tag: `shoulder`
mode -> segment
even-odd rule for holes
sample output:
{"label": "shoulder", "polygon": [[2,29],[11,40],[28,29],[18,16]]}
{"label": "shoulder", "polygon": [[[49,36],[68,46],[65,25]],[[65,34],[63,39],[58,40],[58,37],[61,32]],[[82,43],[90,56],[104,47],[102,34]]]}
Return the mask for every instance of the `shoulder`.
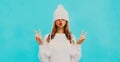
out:
{"label": "shoulder", "polygon": [[49,34],[50,33],[46,34],[45,33],[43,40],[45,43],[47,41]]}
{"label": "shoulder", "polygon": [[75,35],[73,34],[70,35],[72,36],[70,37],[75,38]]}
{"label": "shoulder", "polygon": [[48,34],[44,35],[44,39],[49,38],[47,37],[51,34],[50,33],[46,33]]}
{"label": "shoulder", "polygon": [[76,38],[74,34],[71,34],[71,36],[72,40],[76,41]]}
{"label": "shoulder", "polygon": [[44,38],[49,36],[49,33],[48,33],[44,35]]}

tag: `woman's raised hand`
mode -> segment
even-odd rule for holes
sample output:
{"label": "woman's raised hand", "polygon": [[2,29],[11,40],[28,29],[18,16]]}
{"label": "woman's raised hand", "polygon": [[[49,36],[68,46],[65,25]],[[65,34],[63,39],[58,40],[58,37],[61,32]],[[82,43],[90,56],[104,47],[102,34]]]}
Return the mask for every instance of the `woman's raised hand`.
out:
{"label": "woman's raised hand", "polygon": [[35,38],[39,44],[39,45],[43,45],[42,36],[39,29],[38,31],[34,30],[35,34]]}
{"label": "woman's raised hand", "polygon": [[80,35],[80,39],[79,37],[77,44],[79,44],[80,45],[85,39],[88,32],[84,32],[83,29]]}

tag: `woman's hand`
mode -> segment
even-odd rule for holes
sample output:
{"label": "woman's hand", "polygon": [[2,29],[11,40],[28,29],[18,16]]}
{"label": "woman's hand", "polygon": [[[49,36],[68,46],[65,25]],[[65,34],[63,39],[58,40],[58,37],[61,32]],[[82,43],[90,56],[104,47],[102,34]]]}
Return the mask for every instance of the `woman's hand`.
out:
{"label": "woman's hand", "polygon": [[34,33],[35,31],[35,38],[39,44],[39,45],[43,45],[42,36],[39,29],[38,33],[35,29]]}
{"label": "woman's hand", "polygon": [[80,37],[77,43],[79,45],[85,40],[87,33],[88,32],[85,32],[82,30]]}

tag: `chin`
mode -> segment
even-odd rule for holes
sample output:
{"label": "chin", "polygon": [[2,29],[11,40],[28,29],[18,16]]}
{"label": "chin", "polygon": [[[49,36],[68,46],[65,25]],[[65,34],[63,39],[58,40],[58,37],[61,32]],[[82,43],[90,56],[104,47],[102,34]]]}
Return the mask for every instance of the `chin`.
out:
{"label": "chin", "polygon": [[64,28],[64,26],[60,26],[57,28]]}

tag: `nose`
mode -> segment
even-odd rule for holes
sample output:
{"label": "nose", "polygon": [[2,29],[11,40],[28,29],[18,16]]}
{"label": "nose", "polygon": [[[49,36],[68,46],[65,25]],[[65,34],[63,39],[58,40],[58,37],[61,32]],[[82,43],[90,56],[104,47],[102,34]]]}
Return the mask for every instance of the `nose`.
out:
{"label": "nose", "polygon": [[60,22],[62,22],[61,18],[59,21]]}

